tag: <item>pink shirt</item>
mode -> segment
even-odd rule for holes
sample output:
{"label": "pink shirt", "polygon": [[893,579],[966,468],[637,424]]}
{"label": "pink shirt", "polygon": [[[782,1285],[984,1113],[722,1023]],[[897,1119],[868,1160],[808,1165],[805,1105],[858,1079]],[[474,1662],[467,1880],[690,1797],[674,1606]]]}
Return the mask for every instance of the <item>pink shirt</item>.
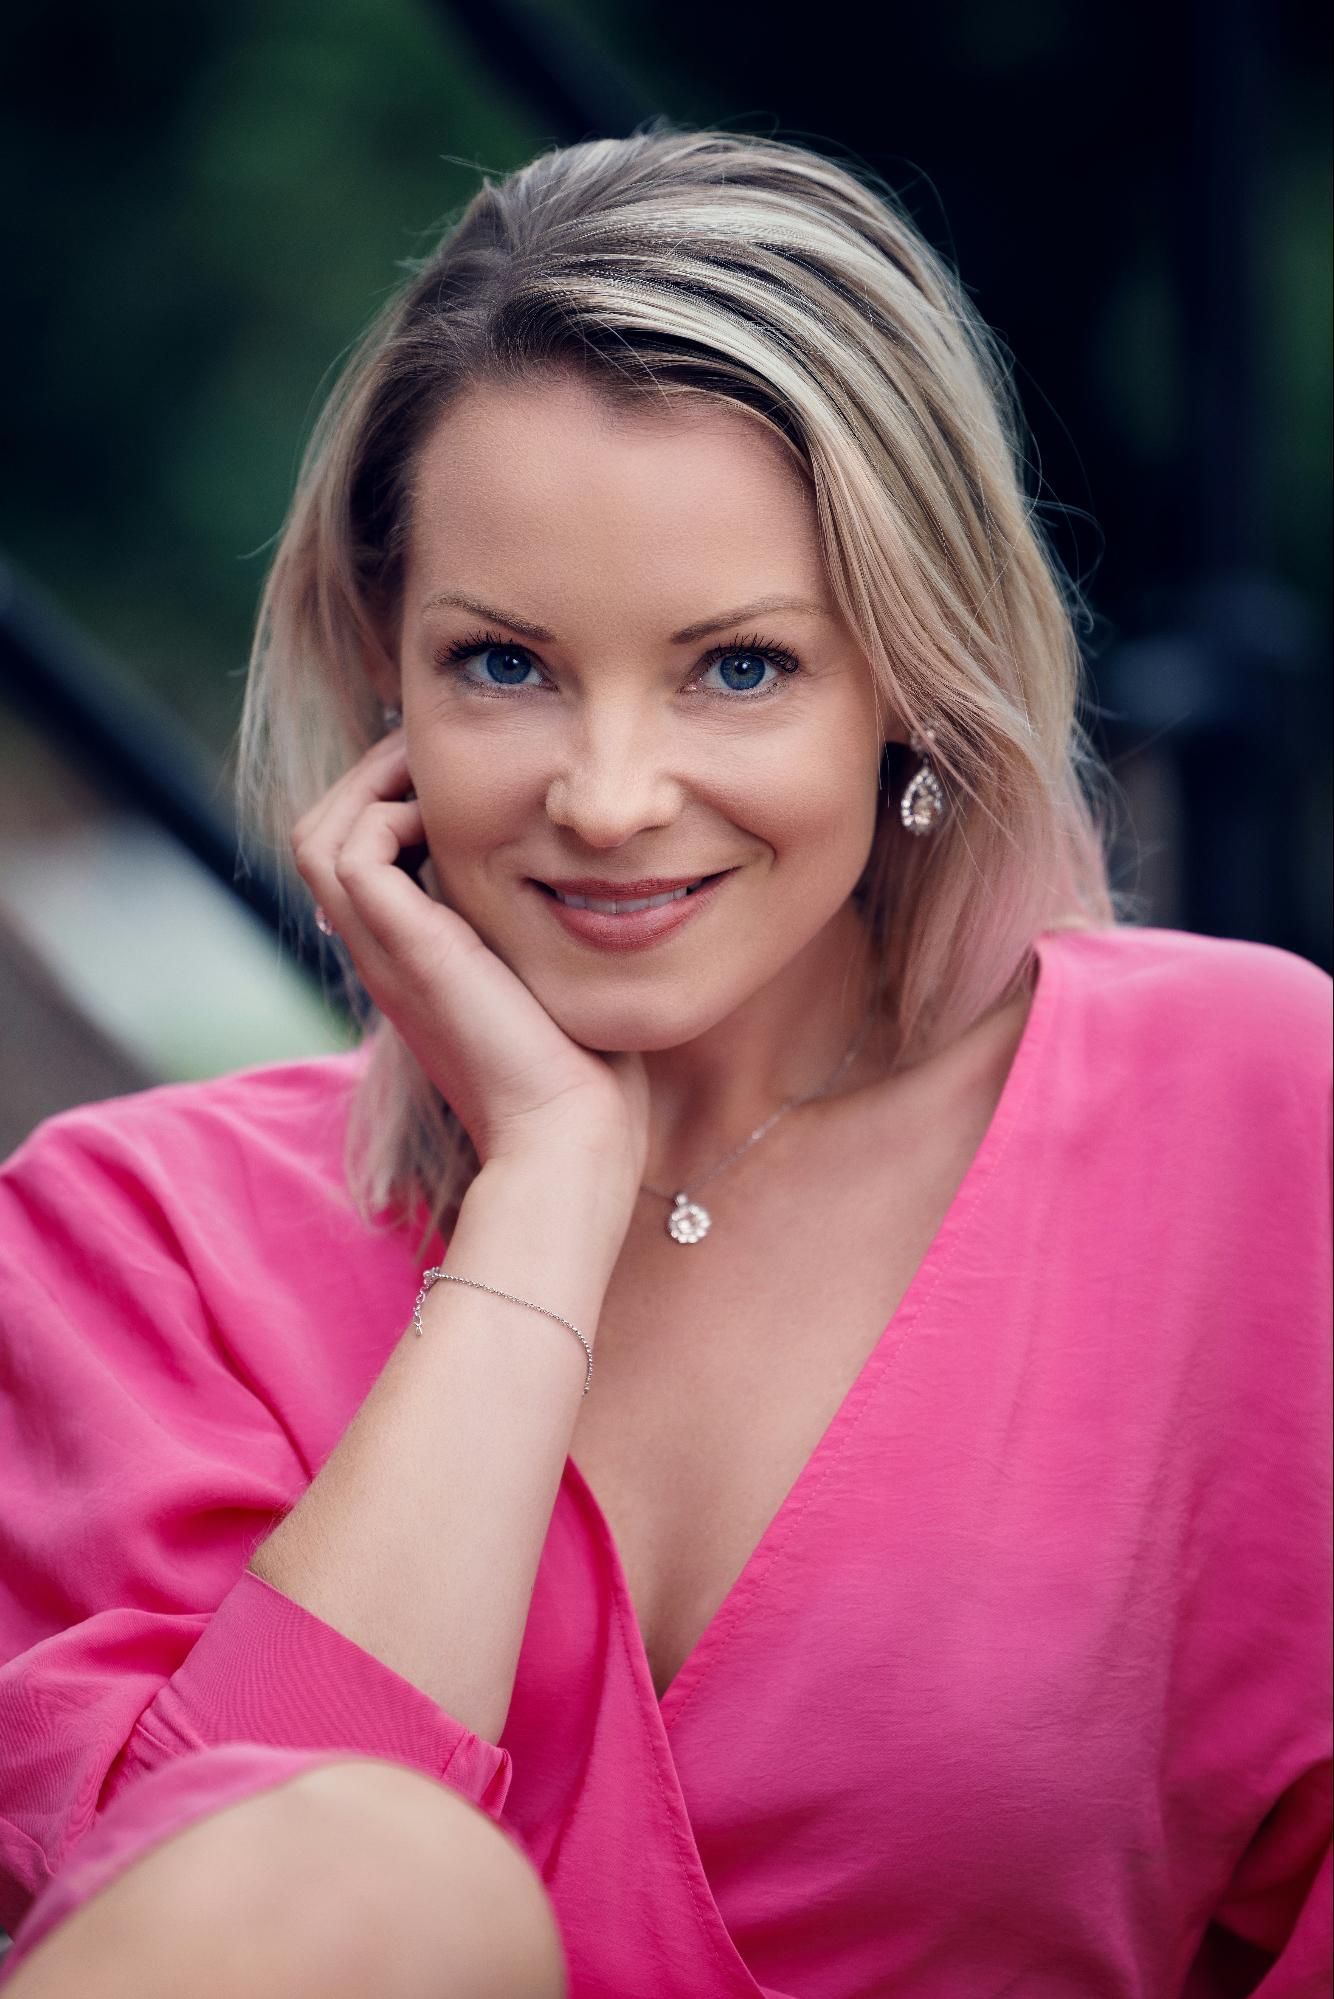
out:
{"label": "pink shirt", "polygon": [[1330,1358],[1331,980],[1308,961],[1264,945],[1127,927],[1043,934],[1035,1004],[991,1127],[902,1303],[732,1590],[660,1705],[607,1522],[574,1463],[567,1463],[546,1538],[503,1739],[482,1741],[376,1658],[246,1570],[250,1554],[332,1451],[404,1329],[420,1273],[405,1236],[368,1233],[349,1211],[338,1160],[355,1056],[297,1063],[76,1109],[39,1128],[0,1178],[0,1920],[19,1936],[8,1965],[130,1861],[202,1814],[346,1752],[398,1759],[471,1798],[531,1855],[553,1896],[578,1999],[974,1999],[1152,1999],[1257,1991],[1267,1999],[1314,1999],[1330,1982]]}

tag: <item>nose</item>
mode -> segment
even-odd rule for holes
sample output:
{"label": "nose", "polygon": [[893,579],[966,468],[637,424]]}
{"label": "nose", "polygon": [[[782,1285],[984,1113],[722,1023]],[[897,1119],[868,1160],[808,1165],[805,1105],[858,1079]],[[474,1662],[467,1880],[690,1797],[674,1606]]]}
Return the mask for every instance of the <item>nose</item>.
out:
{"label": "nose", "polygon": [[614,848],[632,839],[636,833],[669,824],[681,809],[680,783],[664,769],[662,737],[642,708],[630,700],[590,705],[572,728],[547,787],[545,806],[552,823],[568,831],[590,848]]}

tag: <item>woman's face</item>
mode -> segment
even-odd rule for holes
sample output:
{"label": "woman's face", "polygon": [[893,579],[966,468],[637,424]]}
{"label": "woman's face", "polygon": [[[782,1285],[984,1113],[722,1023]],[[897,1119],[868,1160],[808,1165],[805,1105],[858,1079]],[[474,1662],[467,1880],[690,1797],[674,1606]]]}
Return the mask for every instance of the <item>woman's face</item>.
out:
{"label": "woman's face", "polygon": [[[745,414],[702,405],[626,415],[580,381],[561,378],[476,391],[449,409],[418,458],[400,640],[401,695],[412,771],[441,891],[577,1042],[603,1050],[671,1048],[695,1038],[801,960],[800,985],[849,924],[849,896],[867,860],[876,819],[879,734],[870,670],[829,599],[811,499],[781,445]],[[619,915],[581,924],[610,941],[577,934],[560,919],[548,883],[692,881],[727,874],[665,935],[626,949]]]}

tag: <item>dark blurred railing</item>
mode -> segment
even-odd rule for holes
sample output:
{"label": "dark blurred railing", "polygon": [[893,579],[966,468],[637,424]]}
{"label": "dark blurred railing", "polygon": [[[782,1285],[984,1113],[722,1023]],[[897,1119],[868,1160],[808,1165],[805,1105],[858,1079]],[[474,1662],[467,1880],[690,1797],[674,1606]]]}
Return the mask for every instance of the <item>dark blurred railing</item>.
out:
{"label": "dark blurred railing", "polygon": [[[215,797],[215,782],[207,762],[183,726],[66,616],[36,585],[0,556],[0,699],[55,746],[109,803],[142,814],[176,839],[290,949],[299,966],[322,977],[328,968],[325,949],[310,912],[297,901],[285,908],[278,876],[259,863],[241,864],[235,818]],[[338,999],[338,981],[330,980],[330,997]]]}
{"label": "dark blurred railing", "polygon": [[[1205,932],[1266,939],[1327,963],[1332,949],[1317,865],[1309,857],[1328,820],[1328,679],[1317,668],[1318,635],[1311,610],[1270,572],[1258,486],[1254,334],[1257,289],[1255,209],[1267,73],[1266,19],[1258,0],[1192,0],[1188,165],[1177,223],[1178,312],[1192,361],[1183,376],[1186,442],[1178,485],[1192,522],[1177,551],[1181,584],[1132,610],[1117,641],[1089,669],[1104,751],[1112,762],[1152,759],[1178,803],[1170,838],[1179,845],[1177,907],[1157,908],[1151,919]],[[124,799],[171,833],[270,928],[337,1001],[342,989],[307,906],[283,907],[276,876],[238,866],[235,824],[181,726],[84,637],[32,584],[0,565],[0,691],[111,797]],[[501,90],[522,100],[551,143],[630,132],[656,109],[586,28],[529,0],[435,0],[437,11],[468,38]],[[784,124],[799,127],[802,83],[794,77],[793,103],[778,108]],[[1133,840],[1121,868],[1134,872]]]}

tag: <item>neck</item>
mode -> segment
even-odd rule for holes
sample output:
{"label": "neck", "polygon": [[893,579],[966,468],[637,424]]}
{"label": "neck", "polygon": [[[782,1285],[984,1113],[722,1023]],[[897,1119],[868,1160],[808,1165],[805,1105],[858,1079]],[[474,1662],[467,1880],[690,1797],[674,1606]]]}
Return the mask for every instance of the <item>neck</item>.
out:
{"label": "neck", "polygon": [[[667,1191],[686,1188],[774,1113],[788,1098],[820,1092],[851,1047],[863,1034],[874,989],[871,940],[850,901],[779,975],[705,1033],[678,1047],[643,1054],[651,1097],[650,1150],[644,1183]],[[884,1041],[875,1024],[865,1038],[859,1056],[833,1085],[836,1093],[854,1085],[872,1062],[884,1066]]]}

